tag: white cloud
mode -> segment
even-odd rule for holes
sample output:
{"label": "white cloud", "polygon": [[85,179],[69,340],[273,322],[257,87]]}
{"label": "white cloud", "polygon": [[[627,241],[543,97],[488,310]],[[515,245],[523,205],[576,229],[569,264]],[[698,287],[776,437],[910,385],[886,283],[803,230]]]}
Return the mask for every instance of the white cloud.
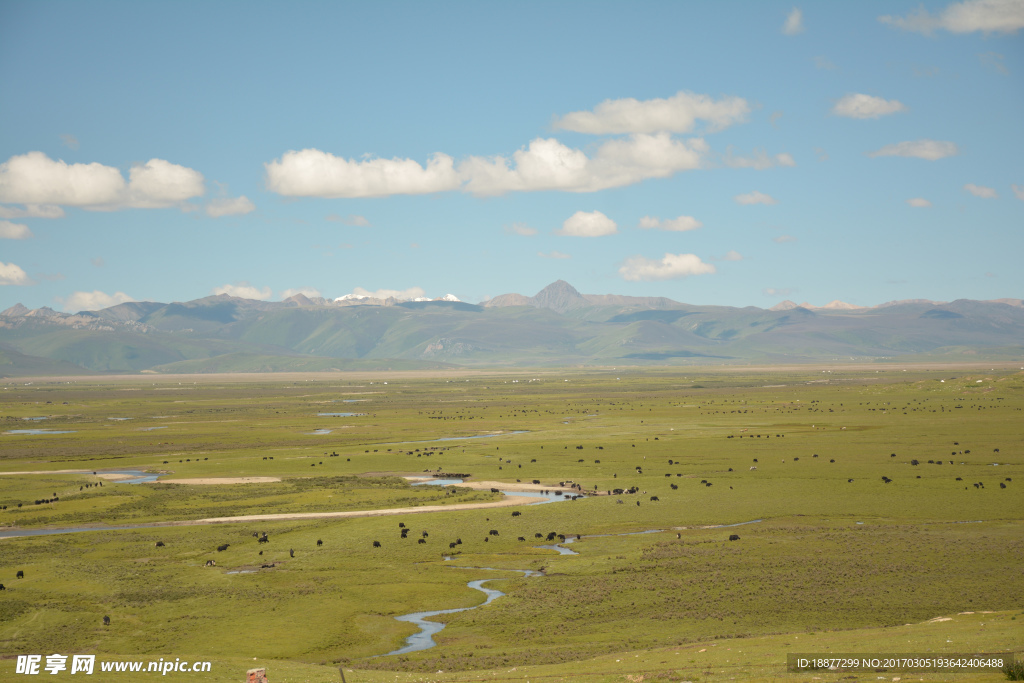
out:
{"label": "white cloud", "polygon": [[316,149],[286,152],[280,159],[265,164],[267,186],[271,191],[287,196],[336,198],[377,197],[399,194],[424,194],[457,189],[460,183],[452,157],[441,153],[431,156],[425,167],[410,159],[390,159],[372,158],[361,161],[341,158]]}
{"label": "white cloud", "polygon": [[814,150],[818,157],[818,161],[821,162],[828,161],[829,157],[827,153],[824,149],[819,147],[815,147]]}
{"label": "white cloud", "polygon": [[832,113],[839,116],[861,119],[874,119],[894,113],[906,111],[906,107],[897,100],[886,100],[882,98],[858,93],[849,93],[840,99],[833,107]]}
{"label": "white cloud", "polygon": [[0,285],[29,285],[30,281],[25,271],[15,264],[0,262]]}
{"label": "white cloud", "polygon": [[676,218],[663,220],[658,217],[645,216],[639,220],[639,227],[645,229],[655,229],[667,231],[687,231],[697,229],[702,227],[702,223],[693,217],[682,215]]}
{"label": "white cloud", "polygon": [[405,290],[381,289],[374,291],[370,291],[360,287],[354,287],[352,294],[355,297],[368,297],[382,299],[393,298],[397,300],[408,300],[421,299],[425,297],[425,291],[419,287],[412,287]]}
{"label": "white cloud", "polygon": [[795,290],[791,288],[766,288],[762,290],[763,294],[767,296],[788,296],[794,292]]}
{"label": "white cloud", "polygon": [[64,311],[74,313],[82,311],[94,311],[104,309],[122,303],[136,300],[123,292],[117,292],[112,296],[98,290],[91,292],[75,292],[65,299],[57,298],[58,302],[62,304]]}
{"label": "white cloud", "polygon": [[26,205],[25,211],[30,211],[29,206],[36,206],[35,210],[54,214],[53,208],[42,209],[37,205],[52,205],[75,206],[95,210],[115,210],[125,208],[164,208],[182,204],[185,200],[202,195],[204,191],[203,175],[197,171],[159,159],[152,159],[144,164],[135,165],[130,170],[127,184],[118,169],[97,163],[83,164],[68,164],[60,160],[54,161],[41,152],[30,152],[23,155],[12,157],[0,165],[0,202]]}
{"label": "white cloud", "polygon": [[816,68],[823,70],[834,70],[838,67],[825,56],[816,56],[812,58]]}
{"label": "white cloud", "polygon": [[144,164],[133,166],[129,172],[129,181],[125,200],[107,208],[121,208],[125,206],[140,208],[163,208],[178,205],[190,198],[201,196],[205,192],[203,175],[197,171],[163,160],[154,158]]}
{"label": "white cloud", "polygon": [[794,7],[789,14],[782,28],[782,32],[786,35],[796,35],[803,32],[805,30],[803,25],[802,12],[799,8]]}
{"label": "white cloud", "polygon": [[572,257],[567,254],[554,250],[549,253],[538,252],[538,256],[543,258],[564,259],[568,259]]}
{"label": "white cloud", "polygon": [[326,220],[334,222],[340,222],[346,225],[362,227],[368,227],[370,224],[369,220],[364,216],[355,214],[350,214],[344,217],[332,213],[325,217]]}
{"label": "white cloud", "polygon": [[766,194],[756,191],[750,193],[737,195],[733,198],[738,204],[745,205],[762,204],[771,205],[779,203],[776,199]]}
{"label": "white cloud", "polygon": [[730,148],[722,159],[726,166],[734,168],[751,168],[757,170],[762,170],[778,166],[782,166],[791,167],[797,165],[794,159],[789,153],[781,153],[770,157],[763,149],[755,150],[752,156],[747,157],[735,156]]}
{"label": "white cloud", "polygon": [[0,220],[0,239],[12,239],[21,240],[31,238],[33,235],[27,225],[14,223],[4,220]]}
{"label": "white cloud", "polygon": [[61,218],[65,216],[65,213],[61,207],[53,205],[38,205],[30,204],[20,208],[4,206],[0,205],[0,218],[4,219],[33,217],[38,218]]}
{"label": "white cloud", "polygon": [[230,215],[242,215],[247,214],[255,210],[255,205],[245,196],[243,195],[236,198],[219,198],[211,200],[206,207],[206,213],[210,216],[215,218]]}
{"label": "white cloud", "polygon": [[1024,26],[1024,4],[1019,0],[966,0],[962,2],[950,4],[935,17],[922,7],[904,17],[892,16],[880,16],[878,21],[903,30],[929,34],[936,30],[941,29],[954,33],[986,32],[1014,33]]}
{"label": "white cloud", "polygon": [[504,230],[509,233],[525,236],[532,236],[538,234],[538,231],[534,228],[522,223],[514,223],[505,227]]}
{"label": "white cloud", "polygon": [[963,189],[965,190],[974,196],[979,198],[992,199],[998,198],[998,193],[994,188],[990,188],[969,183],[964,185]]}
{"label": "white cloud", "polygon": [[561,229],[555,231],[556,234],[569,236],[586,237],[598,237],[617,233],[617,226],[615,222],[599,211],[588,212],[578,211],[569,218],[565,220]]}
{"label": "white cloud", "polygon": [[901,142],[893,145],[888,145],[876,151],[868,153],[869,157],[891,156],[914,157],[932,161],[959,154],[956,143],[924,139],[922,140]]}
{"label": "white cloud", "polygon": [[272,292],[270,287],[266,287],[259,289],[251,285],[247,282],[241,282],[236,284],[227,284],[214,288],[211,293],[215,295],[226,294],[230,296],[235,297],[256,300],[267,300],[271,298]]}
{"label": "white cloud", "polygon": [[743,256],[738,252],[734,250],[729,250],[725,255],[722,260],[729,261],[738,261],[743,260]]}
{"label": "white cloud", "polygon": [[641,256],[630,257],[619,270],[620,275],[627,281],[643,281],[677,279],[695,275],[715,273],[716,269],[713,265],[702,262],[700,258],[693,254],[676,254],[666,253],[662,259],[658,260],[648,259]]}
{"label": "white cloud", "polygon": [[709,96],[683,91],[671,97],[642,100],[627,98],[603,101],[592,111],[571,112],[553,122],[553,128],[591,134],[654,133],[666,132],[683,133],[692,131],[698,120],[707,122],[707,132],[718,131],[745,120],[750,111],[750,105],[741,97],[724,97],[716,101]]}
{"label": "white cloud", "polygon": [[1015,196],[1020,200],[1024,201],[1024,186],[1019,186],[1015,184],[1011,186],[1012,190]]}
{"label": "white cloud", "polygon": [[912,207],[919,208],[929,208],[933,205],[929,200],[922,198],[912,198],[907,200],[906,199],[906,203]]}
{"label": "white cloud", "polygon": [[553,138],[532,140],[528,147],[516,151],[510,160],[502,156],[486,157],[470,157],[459,164],[459,174],[465,181],[464,190],[479,195],[496,195],[511,191],[561,190],[575,192],[590,192],[634,184],[646,179],[668,177],[679,171],[699,168],[708,145],[700,138],[683,141],[674,139],[667,133],[652,134],[635,134],[623,139],[611,139],[602,143],[590,158],[582,150],[570,148]]}
{"label": "white cloud", "polygon": [[979,54],[978,57],[982,64],[990,68],[1003,75],[1009,75],[1010,71],[1005,64],[1005,56],[994,52],[990,52]]}
{"label": "white cloud", "polygon": [[280,294],[280,298],[283,300],[291,297],[297,294],[301,294],[308,297],[314,298],[323,296],[318,289],[310,287],[302,287],[300,288],[293,288],[284,290]]}
{"label": "white cloud", "polygon": [[795,242],[798,241],[796,237],[787,234],[785,235],[781,235],[773,238],[773,241],[780,244]]}

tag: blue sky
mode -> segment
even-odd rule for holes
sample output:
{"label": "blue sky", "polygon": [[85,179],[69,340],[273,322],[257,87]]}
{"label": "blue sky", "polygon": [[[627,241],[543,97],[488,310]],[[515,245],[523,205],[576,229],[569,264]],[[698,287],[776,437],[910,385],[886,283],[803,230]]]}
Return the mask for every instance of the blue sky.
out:
{"label": "blue sky", "polygon": [[363,292],[438,297],[449,293],[472,303],[510,291],[529,295],[560,278],[586,293],[664,296],[688,303],[768,307],[785,299],[820,305],[838,299],[865,307],[897,299],[1024,298],[1024,0],[859,3],[648,2],[478,3],[0,2],[0,310],[18,302],[70,311],[99,308],[126,300],[184,301],[222,292],[275,301],[299,291],[331,297]]}

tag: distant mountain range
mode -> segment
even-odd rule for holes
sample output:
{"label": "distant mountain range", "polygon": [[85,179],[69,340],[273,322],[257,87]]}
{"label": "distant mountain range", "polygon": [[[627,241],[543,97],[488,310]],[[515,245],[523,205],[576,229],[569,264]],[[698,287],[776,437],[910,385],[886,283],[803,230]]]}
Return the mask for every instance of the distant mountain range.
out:
{"label": "distant mountain range", "polygon": [[836,301],[820,308],[786,301],[770,308],[687,305],[667,298],[582,294],[562,280],[529,297],[515,293],[498,296],[476,306],[450,296],[435,300],[352,298],[333,300],[296,295],[280,303],[218,295],[183,303],[130,302],[97,311],[66,314],[43,308],[32,310],[18,304],[0,313],[0,377],[44,374],[242,372],[582,365],[636,365],[714,363],[793,363],[827,360],[1016,360],[1024,358],[1024,300],[934,302],[926,300],[895,301],[868,309]]}

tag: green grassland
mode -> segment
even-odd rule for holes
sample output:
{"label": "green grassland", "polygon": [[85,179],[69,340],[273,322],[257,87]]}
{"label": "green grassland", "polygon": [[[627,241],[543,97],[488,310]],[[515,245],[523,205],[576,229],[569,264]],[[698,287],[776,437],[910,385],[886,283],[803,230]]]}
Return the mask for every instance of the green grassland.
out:
{"label": "green grassland", "polygon": [[[568,492],[574,482],[590,495],[571,502],[339,519],[302,519],[98,530],[0,540],[0,671],[14,670],[13,654],[94,653],[102,658],[211,660],[211,674],[169,674],[169,680],[237,681],[256,660],[277,681],[338,681],[340,665],[349,681],[588,680],[814,680],[813,676],[785,673],[786,652],[964,652],[1024,650],[1024,373],[1015,370],[907,369],[873,365],[829,370],[647,369],[309,375],[301,378],[95,378],[9,381],[0,388],[0,473],[0,487],[0,527],[40,528],[144,524],[257,514],[375,510],[496,501],[502,494],[453,487],[411,486],[402,476],[466,472],[476,481],[533,482]],[[485,599],[466,582],[483,578],[506,595],[481,609],[435,617],[447,624],[433,649],[383,658],[418,629],[393,617],[416,611],[475,606]],[[277,477],[279,482],[216,485],[115,483],[97,475],[125,468],[165,473],[168,478]],[[536,547],[550,531],[574,538],[574,556]],[[1000,675],[903,674],[903,680],[1001,680]],[[72,432],[33,435],[9,433],[23,428]],[[124,680],[125,674],[96,674],[93,680]]]}

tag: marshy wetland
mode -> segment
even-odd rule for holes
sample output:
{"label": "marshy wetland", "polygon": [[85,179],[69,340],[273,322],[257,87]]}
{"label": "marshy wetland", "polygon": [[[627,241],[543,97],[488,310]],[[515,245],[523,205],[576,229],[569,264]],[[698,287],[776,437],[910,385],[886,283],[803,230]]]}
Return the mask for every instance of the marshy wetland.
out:
{"label": "marshy wetland", "polygon": [[[998,652],[1024,649],[1024,373],[1017,369],[911,368],[869,365],[834,369],[701,369],[366,375],[109,378],[5,381],[0,390],[0,530],[92,529],[0,539],[0,672],[14,674],[14,654],[91,653],[110,659],[212,660],[211,674],[168,674],[168,680],[240,681],[248,667],[265,666],[271,681],[338,681],[343,666],[347,682],[511,680],[654,681],[811,681],[814,676],[785,673],[787,652]],[[433,634],[434,647],[395,654],[420,627],[395,617],[434,610],[445,628]],[[1002,680],[1001,674],[903,674],[902,680]],[[825,673],[816,680],[872,680],[878,675]],[[130,471],[158,475],[156,482],[118,483]],[[340,402],[358,402],[360,413],[332,413]],[[45,434],[24,433],[27,419],[47,425]],[[417,486],[417,476],[452,480]],[[92,680],[127,680],[97,671]],[[538,504],[540,491],[557,504]]]}

